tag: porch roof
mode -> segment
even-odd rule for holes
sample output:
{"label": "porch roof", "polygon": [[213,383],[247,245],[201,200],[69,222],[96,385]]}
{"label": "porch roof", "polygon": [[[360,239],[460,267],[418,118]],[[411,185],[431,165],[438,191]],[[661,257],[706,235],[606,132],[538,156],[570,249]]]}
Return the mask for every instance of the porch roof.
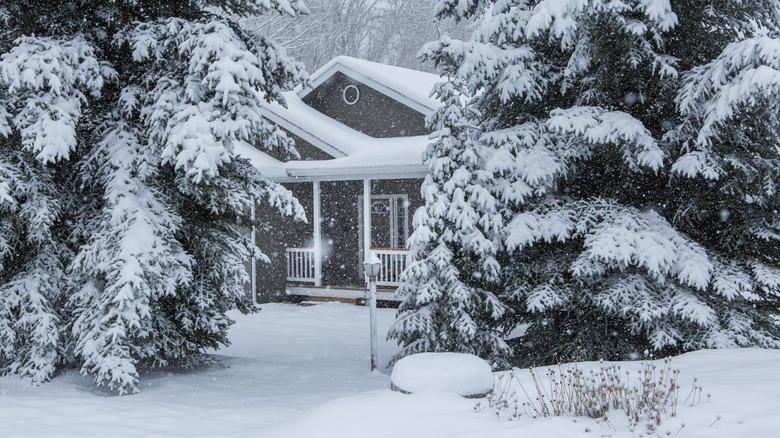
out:
{"label": "porch roof", "polygon": [[274,103],[264,104],[264,116],[336,158],[325,160],[295,160],[284,162],[276,159],[247,143],[236,144],[236,153],[247,158],[267,177],[279,181],[324,179],[360,179],[364,177],[379,179],[385,178],[422,177],[427,172],[422,159],[425,148],[430,141],[428,135],[403,137],[379,138],[372,137],[351,128],[305,104],[295,92],[283,93],[287,107]]}

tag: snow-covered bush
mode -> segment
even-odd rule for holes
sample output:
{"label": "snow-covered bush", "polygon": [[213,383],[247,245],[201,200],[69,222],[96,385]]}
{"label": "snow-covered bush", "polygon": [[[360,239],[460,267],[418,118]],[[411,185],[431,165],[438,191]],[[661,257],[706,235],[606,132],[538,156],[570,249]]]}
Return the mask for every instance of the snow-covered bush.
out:
{"label": "snow-covered bush", "polygon": [[391,378],[391,389],[404,393],[414,393],[424,391],[439,391],[452,392],[465,397],[474,398],[483,397],[491,391],[494,385],[494,376],[490,365],[482,359],[471,354],[457,353],[421,353],[407,356],[397,362],[393,367]]}
{"label": "snow-covered bush", "polygon": [[[512,347],[510,359],[527,366],[596,358],[619,359],[633,357],[645,349],[666,354],[695,349],[745,346],[780,347],[780,330],[773,320],[780,298],[780,199],[775,189],[780,182],[780,126],[777,4],[771,1],[631,0],[627,1],[509,0],[441,0],[440,16],[477,20],[478,28],[467,42],[444,37],[421,50],[449,79],[434,91],[445,105],[428,122],[436,132],[425,157],[431,173],[422,188],[426,203],[411,241],[414,261],[405,272],[399,294],[404,300],[390,335],[404,345],[403,353],[446,350],[474,352],[500,365]],[[524,334],[505,343],[503,338],[523,323]]]}
{"label": "snow-covered bush", "polygon": [[242,289],[247,276],[243,264],[256,249],[243,229],[250,225],[250,207],[257,201],[295,219],[303,219],[303,209],[288,191],[264,178],[233,150],[237,141],[293,155],[292,141],[260,115],[262,101],[281,101],[281,92],[292,88],[304,78],[303,68],[270,40],[249,38],[230,17],[273,11],[294,16],[306,9],[299,1],[138,1],[128,2],[7,2],[2,16],[5,24],[0,73],[0,356],[0,372],[28,375],[35,384],[48,380],[61,367],[77,367],[99,384],[121,393],[136,392],[139,367],[194,363],[206,349],[228,344],[229,309],[252,310]]}
{"label": "snow-covered bush", "polygon": [[[475,404],[476,411],[492,411],[499,417],[510,421],[524,417],[533,418],[560,416],[586,417],[607,421],[615,411],[624,415],[631,429],[641,427],[649,431],[655,430],[667,417],[676,417],[679,403],[694,406],[702,401],[703,389],[694,382],[691,391],[681,399],[679,382],[680,370],[672,368],[670,359],[666,359],[660,367],[652,362],[643,362],[640,368],[633,372],[616,365],[601,365],[596,369],[584,370],[580,365],[562,365],[547,368],[541,376],[535,368],[528,370],[529,379],[523,379],[520,375],[523,371],[516,369],[501,375],[496,381],[493,391],[488,398]],[[522,385],[524,380],[528,387]]]}

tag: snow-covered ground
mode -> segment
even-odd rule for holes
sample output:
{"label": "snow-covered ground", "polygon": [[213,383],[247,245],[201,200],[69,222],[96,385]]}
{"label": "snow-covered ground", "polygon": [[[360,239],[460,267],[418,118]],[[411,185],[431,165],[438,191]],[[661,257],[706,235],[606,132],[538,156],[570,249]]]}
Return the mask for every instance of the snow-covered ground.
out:
{"label": "snow-covered ground", "polygon": [[[633,436],[625,429],[585,419],[559,418],[502,422],[489,413],[474,413],[474,401],[443,393],[398,394],[387,390],[389,379],[385,374],[368,372],[368,309],[344,304],[324,304],[310,307],[266,305],[260,314],[240,318],[231,335],[235,345],[220,352],[225,366],[208,369],[145,374],[140,394],[118,398],[96,390],[76,373],[68,373],[37,389],[14,377],[0,378],[0,437],[18,437],[235,436],[292,438],[437,437],[568,437]],[[673,366],[682,369],[683,394],[695,375],[712,399],[697,406],[680,408],[680,416],[661,425],[658,436],[695,437],[730,438],[734,437],[767,438],[780,436],[780,352],[761,350],[725,350],[690,353],[674,359]],[[379,309],[379,326],[383,333],[392,321],[393,310]],[[383,343],[380,357],[385,363],[396,347]]]}
{"label": "snow-covered ground", "polygon": [[[382,374],[369,372],[368,308],[334,303],[307,307],[277,304],[264,305],[261,312],[247,317],[234,315],[238,322],[231,330],[232,346],[219,352],[225,366],[211,369],[143,375],[139,395],[117,397],[95,390],[90,382],[73,371],[35,389],[16,377],[0,377],[0,437],[76,437],[263,436],[267,427],[297,419],[306,411],[335,398],[387,387],[389,378]],[[393,310],[379,309],[379,328],[383,334],[393,319]],[[381,343],[380,360],[385,364],[393,350]]]}

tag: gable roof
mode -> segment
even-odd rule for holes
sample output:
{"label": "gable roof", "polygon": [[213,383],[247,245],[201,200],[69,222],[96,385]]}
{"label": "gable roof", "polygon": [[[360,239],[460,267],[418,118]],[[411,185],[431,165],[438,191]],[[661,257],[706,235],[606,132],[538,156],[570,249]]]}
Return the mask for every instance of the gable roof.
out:
{"label": "gable roof", "polygon": [[[400,177],[421,177],[428,173],[422,159],[423,153],[430,140],[427,135],[401,137],[375,138],[354,129],[322,113],[306,104],[302,98],[314,88],[305,88],[283,93],[285,104],[263,102],[263,116],[334,157],[327,160],[295,160],[283,162],[276,159],[247,143],[241,142],[235,145],[236,152],[247,159],[267,177],[280,181],[300,179],[348,179],[360,177],[385,178]],[[441,104],[428,95],[434,84],[442,80],[438,75],[366,61],[341,55],[319,69],[311,76],[313,84],[320,84],[338,71],[350,76],[425,114],[435,110]]]}
{"label": "gable roof", "polygon": [[298,92],[298,96],[303,98],[337,72],[344,74],[369,86],[398,101],[426,115],[441,107],[441,103],[430,95],[435,84],[444,80],[440,75],[390,65],[382,64],[348,56],[337,56],[313,73],[310,77],[310,86],[301,88]]}
{"label": "gable roof", "polygon": [[401,137],[375,138],[353,129],[305,104],[295,92],[282,93],[287,103],[286,108],[277,103],[263,103],[263,116],[337,158],[325,160],[294,160],[286,162],[279,161],[247,143],[237,143],[235,147],[238,154],[246,158],[267,177],[278,180],[301,178],[324,178],[345,179],[349,176],[369,175],[388,177],[392,174],[412,176],[422,176],[427,172],[422,162],[422,155],[429,141],[428,135]]}

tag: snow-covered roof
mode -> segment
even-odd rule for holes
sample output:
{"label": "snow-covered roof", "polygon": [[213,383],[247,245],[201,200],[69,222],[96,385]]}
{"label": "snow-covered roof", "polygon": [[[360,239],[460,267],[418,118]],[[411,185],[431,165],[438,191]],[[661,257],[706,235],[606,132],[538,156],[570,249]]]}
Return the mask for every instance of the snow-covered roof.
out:
{"label": "snow-covered roof", "polygon": [[347,75],[425,114],[432,112],[441,106],[440,102],[430,96],[435,84],[444,80],[440,75],[395,66],[383,64],[346,56],[337,56],[313,73],[310,78],[311,85],[298,91],[298,95],[302,98],[337,72]]}
{"label": "snow-covered roof", "polygon": [[285,167],[285,163],[263,152],[252,145],[243,141],[234,144],[233,147],[238,155],[248,159],[253,166],[262,172],[265,177],[273,179],[282,179],[288,176]]}
{"label": "snow-covered roof", "polygon": [[[375,138],[358,131],[322,113],[303,102],[304,90],[283,93],[287,107],[274,103],[264,103],[265,117],[335,158],[327,160],[297,160],[282,162],[245,143],[235,145],[238,154],[247,158],[268,177],[277,180],[289,180],[298,178],[315,179],[345,179],[367,176],[375,178],[406,177],[417,177],[425,175],[426,169],[422,161],[423,153],[430,139],[426,135],[405,137]],[[386,94],[391,86],[395,93],[405,93],[406,97],[431,110],[437,106],[436,101],[428,97],[427,93],[440,78],[432,74],[341,56],[331,61],[312,75],[313,79],[323,81],[335,72],[332,66],[347,67],[354,71],[346,73],[358,80],[368,82],[369,74],[372,79],[368,85],[376,87],[374,83],[382,83]]]}

